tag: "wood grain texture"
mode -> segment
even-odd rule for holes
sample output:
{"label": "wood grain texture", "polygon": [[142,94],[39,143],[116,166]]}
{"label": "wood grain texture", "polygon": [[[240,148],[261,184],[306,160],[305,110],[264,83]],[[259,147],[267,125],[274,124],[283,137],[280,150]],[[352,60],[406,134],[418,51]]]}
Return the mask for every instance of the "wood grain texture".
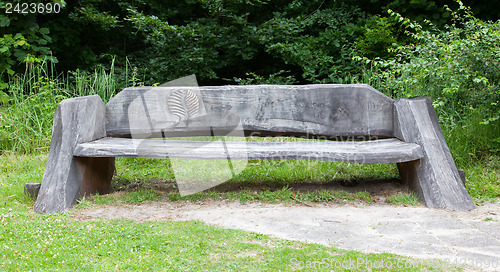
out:
{"label": "wood grain texture", "polygon": [[[59,105],[54,115],[51,145],[48,159],[38,197],[34,206],[34,211],[38,213],[48,213],[61,212],[65,211],[71,207],[79,196],[81,191],[82,182],[90,182],[97,176],[92,173],[94,169],[83,164],[78,164],[76,159],[73,155],[74,148],[81,143],[91,141],[105,136],[105,105],[98,95],[89,96],[67,99],[63,100]],[[91,180],[85,181],[84,176]]]}
{"label": "wood grain texture", "polygon": [[[242,129],[246,135],[315,136],[339,137],[344,136],[364,136],[393,137],[393,100],[367,85],[299,85],[295,86],[283,85],[231,86],[203,87],[143,87],[127,88],[119,93],[106,105],[107,125],[107,136],[125,136],[135,138],[194,135],[222,135],[226,132],[236,129]],[[235,128],[240,124],[240,128]]]}
{"label": "wood grain texture", "polygon": [[[106,106],[97,95],[63,100],[56,110],[50,152],[41,187],[34,209],[38,213],[62,212],[68,209],[79,196],[89,193],[107,192],[114,169],[114,157],[139,157],[195,159],[297,159],[365,163],[398,163],[401,179],[409,184],[429,207],[457,210],[471,209],[475,207],[462,182],[439,126],[435,111],[429,98],[400,99],[395,101],[367,85],[325,85],[286,86],[272,85],[205,87],[148,87],[128,88],[119,93]],[[144,139],[174,136],[207,136],[222,135],[243,136],[242,134],[256,136],[323,136],[328,139],[337,139],[341,137],[362,137],[371,141],[347,142],[322,141],[278,142],[211,142]]]}
{"label": "wood grain texture", "polygon": [[421,159],[423,154],[419,144],[405,143],[396,139],[386,139],[373,141],[353,142],[334,142],[330,141],[300,142],[222,142],[163,140],[150,140],[115,138],[104,138],[92,142],[79,144],[74,151],[75,156],[88,157],[139,157],[160,158],[209,159],[227,159],[229,154],[230,159],[298,159],[363,163],[396,163]]}
{"label": "wood grain texture", "polygon": [[76,157],[76,162],[79,169],[81,173],[81,184],[79,192],[79,196],[92,195],[97,193],[102,195],[109,193],[110,188],[111,184],[111,180],[116,170],[115,167],[115,158],[109,157],[104,158],[100,157],[85,157],[87,158]]}
{"label": "wood grain texture", "polygon": [[403,163],[398,166],[402,180],[408,183],[413,190],[418,193],[428,207],[456,210],[465,210],[474,209],[475,205],[464,186],[450,152],[442,134],[435,111],[432,105],[432,100],[427,97],[419,97],[408,99],[400,99],[395,102],[395,136],[406,142],[415,143],[421,146],[423,150],[424,156],[420,161]]}

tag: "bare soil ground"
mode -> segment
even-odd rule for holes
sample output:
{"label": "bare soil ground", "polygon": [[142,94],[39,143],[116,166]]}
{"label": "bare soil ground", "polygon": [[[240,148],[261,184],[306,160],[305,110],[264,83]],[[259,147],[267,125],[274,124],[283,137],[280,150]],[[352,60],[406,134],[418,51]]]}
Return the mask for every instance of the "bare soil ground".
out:
{"label": "bare soil ground", "polygon": [[[353,193],[362,192],[369,192],[377,202],[384,202],[387,197],[398,193],[409,192],[408,186],[401,183],[399,179],[377,179],[365,178],[363,179],[341,180],[333,180],[329,182],[322,183],[300,182],[296,182],[292,184],[261,182],[246,183],[234,182],[226,182],[208,190],[218,192],[237,192],[243,190],[247,190],[257,192],[263,192],[267,190],[272,191],[280,190],[285,186],[298,192],[316,192],[324,190],[336,191],[337,190]],[[124,186],[120,186],[115,183],[112,188],[113,193],[119,193],[125,191],[132,191],[144,188],[152,188],[165,194],[179,192],[174,182],[155,179],[150,179],[145,181],[139,180],[128,184]]]}

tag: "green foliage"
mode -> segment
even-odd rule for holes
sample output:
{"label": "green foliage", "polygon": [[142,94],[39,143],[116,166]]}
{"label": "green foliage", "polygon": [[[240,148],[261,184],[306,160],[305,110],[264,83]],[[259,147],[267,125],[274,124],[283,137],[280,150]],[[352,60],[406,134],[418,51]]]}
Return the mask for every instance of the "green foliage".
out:
{"label": "green foliage", "polygon": [[[57,99],[50,99],[49,95],[77,96],[98,93],[106,101],[118,90],[126,86],[151,85],[161,83],[189,74],[196,74],[201,85],[215,85],[231,83],[252,84],[354,83],[364,81],[394,97],[428,95],[434,99],[447,141],[458,160],[471,161],[485,153],[500,151],[498,96],[499,72],[498,23],[477,20],[460,2],[450,3],[458,8],[458,13],[443,7],[444,2],[420,0],[307,1],[303,0],[286,1],[242,0],[231,1],[213,0],[190,0],[183,3],[172,1],[129,1],[82,0],[65,4],[59,15],[17,14],[0,14],[0,71],[0,112],[2,116],[2,149],[13,146],[18,136],[26,142],[27,136],[13,135],[14,105],[31,98],[31,94],[47,91],[41,107],[51,112]],[[57,58],[59,71],[72,71],[59,76],[36,76],[23,87],[8,88],[8,79],[13,84],[27,76],[20,73],[26,66],[49,57],[51,51]],[[413,18],[420,14],[436,23],[422,26],[391,11],[392,16],[384,17],[386,7]],[[362,68],[366,63],[369,73],[361,74]],[[49,125],[50,121],[34,121]],[[19,120],[31,119],[23,115]],[[444,21],[452,24],[443,27]],[[110,62],[112,69],[105,69]],[[50,125],[42,130],[50,131]],[[37,143],[36,148],[45,147]]]}
{"label": "green foliage", "polygon": [[[6,4],[11,3],[14,5],[25,2],[18,0],[12,1],[0,1],[0,84],[0,90],[8,88],[7,82],[7,75],[13,75],[16,71],[19,72],[22,67],[18,65],[27,61],[33,62],[35,61],[39,62],[46,59],[57,61],[52,55],[52,51],[48,46],[53,39],[49,36],[50,32],[49,28],[40,26],[37,21],[37,16],[43,16],[36,13],[30,13],[24,14],[16,12],[6,13]],[[61,2],[59,1],[51,1],[54,2]]]}
{"label": "green foliage", "polygon": [[8,103],[9,99],[9,97],[5,92],[1,91],[0,92],[0,106],[5,105]]}
{"label": "green foliage", "polygon": [[367,16],[355,2],[335,2],[294,0],[290,2],[252,0],[248,1],[192,0],[182,3],[171,1],[166,5],[158,1],[138,2],[126,0],[112,2],[99,0],[83,0],[76,3],[69,3],[57,19],[49,19],[40,23],[51,29],[53,50],[59,61],[58,67],[64,70],[89,69],[100,63],[108,63],[111,55],[117,55],[116,72],[121,75],[126,65],[137,68],[137,73],[145,77],[140,81],[147,85],[164,82],[190,74],[196,74],[202,85],[227,83],[227,79],[242,78],[250,74],[249,80],[256,79],[253,74],[266,78],[287,70],[298,83],[325,82],[337,82],[348,74],[359,72],[359,66],[351,59],[356,38],[363,33],[362,26]]}
{"label": "green foliage", "polygon": [[369,58],[379,57],[384,59],[390,56],[390,52],[389,49],[397,46],[398,40],[398,32],[402,32],[400,27],[392,17],[385,17],[375,16],[367,21],[364,28],[364,34],[357,39],[356,45],[362,56]]}
{"label": "green foliage", "polygon": [[[22,70],[22,64],[28,57],[32,61],[51,57],[51,53],[59,60],[58,71],[92,71],[98,64],[107,65],[117,55],[116,74],[127,74],[127,66],[136,67],[141,83],[147,85],[164,82],[190,74],[196,74],[202,85],[226,84],[235,78],[250,81],[259,81],[257,75],[267,78],[281,71],[289,71],[294,83],[346,83],[346,78],[360,74],[360,65],[352,60],[353,54],[370,58],[391,56],[386,49],[408,42],[401,34],[401,27],[385,16],[387,9],[392,9],[419,22],[428,19],[440,26],[451,20],[450,12],[443,8],[444,4],[459,5],[447,0],[369,0],[351,1],[296,0],[290,1],[246,0],[227,1],[217,0],[161,1],[130,1],[81,0],[68,2],[61,1],[63,8],[59,14],[0,14],[0,76],[4,77],[0,84],[0,90],[6,89],[6,76]],[[122,86],[128,83],[119,77],[117,83]],[[0,6],[4,10],[6,1],[0,1]]]}
{"label": "green foliage", "polygon": [[66,98],[85,95],[98,94],[104,101],[108,101],[120,87],[116,84],[114,73],[113,62],[108,73],[104,67],[99,67],[93,72],[71,72],[65,77],[61,75],[55,75],[54,64],[48,61],[27,62],[25,72],[10,77],[8,82],[9,88],[8,92],[0,92],[0,154],[8,150],[23,153],[29,153],[46,152],[50,146],[53,116],[59,102]]}
{"label": "green foliage", "polygon": [[487,201],[494,202],[500,198],[500,156],[491,156],[478,163],[477,163],[466,170],[466,187],[468,191],[475,203],[480,204]]}
{"label": "green foliage", "polygon": [[[287,66],[293,67],[296,74],[301,77],[300,82],[321,83],[329,83],[336,82],[347,74],[356,72],[358,67],[350,58],[354,50],[353,41],[363,32],[359,26],[364,22],[365,14],[361,12],[357,6],[336,2],[323,5],[320,3],[305,3],[301,1],[294,1],[279,12],[275,12],[273,18],[260,25],[257,29],[258,42],[264,46],[266,52]],[[316,11],[310,6],[314,4],[318,5]]]}
{"label": "green foliage", "polygon": [[[427,96],[432,98],[449,145],[459,162],[472,162],[486,152],[498,152],[500,148],[500,106],[500,62],[498,58],[500,54],[500,22],[484,22],[474,17],[469,10],[461,4],[457,12],[449,10],[454,23],[442,30],[430,24],[428,30],[423,30],[416,24],[408,24],[417,43],[394,48],[394,57],[388,60],[375,61],[364,58],[356,58],[370,64],[371,82],[375,87],[394,97]],[[398,17],[401,22],[409,22],[405,18]]]}
{"label": "green foliage", "polygon": [[287,72],[282,70],[282,71],[277,72],[272,74],[267,77],[255,74],[256,73],[247,73],[248,78],[234,78],[233,80],[237,83],[241,85],[254,85],[265,84],[286,85],[290,85],[294,84],[297,80],[291,75],[285,76],[283,75]]}
{"label": "green foliage", "polygon": [[22,153],[42,152],[49,147],[52,129],[52,117],[59,102],[68,96],[62,89],[59,82],[54,79],[50,66],[46,61],[40,64],[27,63],[26,73],[18,75],[18,73],[10,79],[9,84],[10,88],[9,92],[10,96],[6,102],[4,107],[0,107],[0,153],[10,150]]}
{"label": "green foliage", "polygon": [[447,23],[451,13],[444,9],[444,4],[455,4],[451,1],[441,0],[442,1],[430,0],[393,0],[385,6],[386,9],[390,9],[400,13],[419,22],[423,22],[425,20],[430,20],[434,23],[440,25]]}
{"label": "green foliage", "polygon": [[121,90],[124,86],[119,85],[114,70],[114,58],[110,65],[109,71],[104,66],[100,65],[95,68],[94,71],[79,70],[73,71],[69,71],[67,77],[66,82],[67,90],[71,86],[72,91],[71,96],[83,96],[95,94],[98,94],[105,103],[109,101],[115,93]]}
{"label": "green foliage", "polygon": [[[422,22],[425,20],[431,20],[434,24],[443,25],[449,22],[450,16],[450,12],[445,9],[443,5],[450,5],[454,8],[459,7],[454,1],[446,0],[359,0],[359,4],[363,9],[371,14],[382,14],[389,10],[393,10],[398,13],[415,21]],[[476,4],[477,7],[485,5],[481,2]]]}

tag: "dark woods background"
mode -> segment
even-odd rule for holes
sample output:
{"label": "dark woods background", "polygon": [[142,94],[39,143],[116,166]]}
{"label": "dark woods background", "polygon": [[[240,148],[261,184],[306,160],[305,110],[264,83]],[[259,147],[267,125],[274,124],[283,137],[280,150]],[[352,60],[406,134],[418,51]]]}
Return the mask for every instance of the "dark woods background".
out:
{"label": "dark woods background", "polygon": [[0,150],[16,150],[22,152],[33,152],[49,144],[53,112],[63,98],[97,93],[106,101],[126,86],[155,85],[195,73],[200,85],[253,84],[367,83],[391,97],[428,96],[432,98],[445,136],[456,161],[471,164],[500,152],[500,23],[499,1],[411,0],[271,0],[201,0],[165,1],[117,0],[46,1],[42,3],[60,4],[62,8],[58,14],[7,14],[5,8],[8,2],[0,0],[0,115]]}
{"label": "dark woods background", "polygon": [[[393,56],[388,49],[414,42],[404,32],[409,30],[387,11],[394,11],[411,20],[423,24],[426,19],[439,27],[452,22],[452,15],[443,7],[447,5],[454,11],[460,6],[456,1],[396,0],[347,0],[343,1],[321,0],[198,0],[176,1],[117,1],[81,0],[77,1],[65,1],[59,14],[0,14],[0,37],[4,36],[0,71],[4,80],[8,69],[17,72],[24,71],[23,62],[28,54],[36,58],[50,57],[57,62],[57,70],[61,72],[79,69],[88,70],[99,64],[109,66],[111,59],[115,57],[115,69],[125,69],[126,65],[133,67],[146,85],[161,83],[190,74],[196,74],[201,85],[234,84],[239,78],[257,81],[261,76],[285,83],[335,83],[343,81],[347,76],[361,73],[362,65],[353,60],[353,56],[388,59]],[[497,1],[468,1],[465,5],[470,6],[476,17],[485,20],[497,20],[499,15]],[[4,37],[8,34],[21,34],[26,42],[20,45],[20,35],[9,43]]]}

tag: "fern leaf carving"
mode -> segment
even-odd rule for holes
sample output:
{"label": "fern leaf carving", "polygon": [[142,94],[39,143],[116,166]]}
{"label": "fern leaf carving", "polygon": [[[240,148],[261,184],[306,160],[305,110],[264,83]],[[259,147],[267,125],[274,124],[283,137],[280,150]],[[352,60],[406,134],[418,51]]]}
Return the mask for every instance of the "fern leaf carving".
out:
{"label": "fern leaf carving", "polygon": [[188,112],[189,117],[199,112],[200,106],[200,104],[198,98],[196,94],[190,90],[187,90],[184,101]]}
{"label": "fern leaf carving", "polygon": [[172,92],[167,100],[167,104],[169,112],[175,116],[178,117],[177,124],[187,121],[190,117],[198,113],[200,109],[200,102],[198,97],[193,91],[189,90],[183,91],[185,90],[178,90]]}
{"label": "fern leaf carving", "polygon": [[179,118],[178,123],[182,121],[187,120],[187,113],[183,105],[183,91],[179,90],[172,92],[167,101],[168,109],[173,115]]}

